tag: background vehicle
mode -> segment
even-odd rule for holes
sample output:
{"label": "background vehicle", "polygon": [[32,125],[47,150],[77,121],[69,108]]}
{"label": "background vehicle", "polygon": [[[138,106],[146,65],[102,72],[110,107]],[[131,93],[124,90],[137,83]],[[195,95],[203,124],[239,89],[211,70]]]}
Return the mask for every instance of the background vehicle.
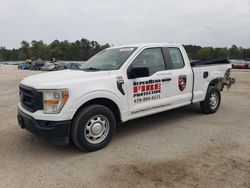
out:
{"label": "background vehicle", "polygon": [[19,64],[18,65],[18,69],[25,70],[30,69],[30,64],[28,64],[24,62]]}
{"label": "background vehicle", "polygon": [[32,62],[30,68],[32,70],[41,70],[42,66],[43,67],[45,63],[46,62],[40,59],[37,60]]}
{"label": "background vehicle", "polygon": [[231,60],[232,68],[237,69],[247,69],[249,64],[245,61],[239,60]]}
{"label": "background vehicle", "polygon": [[55,65],[54,69],[55,71],[59,70],[63,70],[65,66],[64,63],[60,62],[55,62],[54,65]]}
{"label": "background vehicle", "polygon": [[67,69],[75,70],[79,70],[81,65],[80,63],[70,63],[66,64],[64,68]]}
{"label": "background vehicle", "polygon": [[63,64],[65,63],[57,62],[49,62],[45,63],[43,67],[42,66],[41,70],[46,71],[52,71],[63,70],[65,65]]}
{"label": "background vehicle", "polygon": [[199,102],[202,113],[211,114],[216,112],[220,105],[221,98],[220,91],[222,91],[225,85],[229,87],[234,83],[234,79],[230,78],[230,70],[232,66],[227,59],[218,59],[214,60],[193,62],[191,67],[188,57],[182,45],[174,44],[135,44],[108,48],[102,51],[87,61],[81,66],[81,70],[67,70],[56,72],[45,73],[25,78],[21,81],[20,90],[20,102],[18,108],[18,121],[21,127],[26,129],[40,136],[59,144],[68,144],[70,137],[80,149],[91,151],[100,149],[106,146],[111,140],[116,128],[116,124],[124,122],[133,119]]}
{"label": "background vehicle", "polygon": [[55,66],[54,63],[46,62],[48,63],[45,63],[43,67],[42,66],[41,70],[46,71],[50,71],[54,70]]}
{"label": "background vehicle", "polygon": [[30,59],[26,59],[24,62],[20,63],[19,63],[17,67],[19,68],[17,69],[25,70],[30,69],[32,61]]}

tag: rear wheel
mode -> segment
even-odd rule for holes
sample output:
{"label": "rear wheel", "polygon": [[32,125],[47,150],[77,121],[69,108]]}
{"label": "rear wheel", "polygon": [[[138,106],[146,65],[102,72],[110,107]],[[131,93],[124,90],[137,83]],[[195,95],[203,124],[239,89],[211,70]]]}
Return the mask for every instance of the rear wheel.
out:
{"label": "rear wheel", "polygon": [[106,146],[111,140],[116,128],[116,122],[115,117],[111,110],[104,106],[100,105],[92,105],[86,107],[79,112],[76,116],[73,121],[71,134],[73,142],[81,149],[89,151],[93,151],[98,150]]}
{"label": "rear wheel", "polygon": [[204,101],[200,102],[200,107],[202,112],[207,114],[211,114],[216,112],[218,109],[220,105],[221,97],[220,92],[218,88],[214,86],[209,86],[207,92],[206,96]]}

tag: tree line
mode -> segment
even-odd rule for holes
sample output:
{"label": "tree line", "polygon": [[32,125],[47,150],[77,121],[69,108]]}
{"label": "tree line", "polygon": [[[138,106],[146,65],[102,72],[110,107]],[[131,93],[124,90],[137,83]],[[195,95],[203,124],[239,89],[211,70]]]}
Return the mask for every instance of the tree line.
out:
{"label": "tree line", "polygon": [[54,58],[58,60],[79,61],[84,61],[88,59],[97,53],[106,48],[110,46],[109,44],[102,45],[95,41],[90,41],[84,38],[80,40],[76,40],[75,42],[70,42],[66,40],[63,41],[55,40],[49,44],[44,43],[42,40],[38,41],[34,40],[30,43],[26,41],[21,41],[21,47],[17,49],[7,49],[4,47],[0,47],[0,61],[20,61],[28,59],[36,60],[37,59],[50,60]]}
{"label": "tree line", "polygon": [[[21,42],[21,47],[17,49],[7,49],[4,47],[0,47],[0,61],[20,61],[28,59],[36,60],[36,59],[40,58],[44,60],[50,60],[54,58],[58,60],[77,61],[85,61],[100,51],[111,46],[108,44],[102,45],[95,41],[90,41],[84,38],[80,40],[76,40],[75,42],[70,42],[66,40],[63,41],[55,40],[49,44],[44,43],[42,40],[38,41],[34,40],[30,42],[24,41]],[[215,58],[219,58],[242,59],[250,59],[250,48],[246,49],[233,45],[229,48],[223,48],[203,47],[195,45],[184,45],[190,59],[194,60]]]}
{"label": "tree line", "polygon": [[218,48],[208,47],[204,47],[193,45],[184,45],[190,59],[197,60],[202,59],[200,60],[215,58],[220,58],[239,59],[249,59],[250,57],[250,48],[245,49],[245,48],[235,46],[237,45],[232,45],[232,47],[228,48]]}

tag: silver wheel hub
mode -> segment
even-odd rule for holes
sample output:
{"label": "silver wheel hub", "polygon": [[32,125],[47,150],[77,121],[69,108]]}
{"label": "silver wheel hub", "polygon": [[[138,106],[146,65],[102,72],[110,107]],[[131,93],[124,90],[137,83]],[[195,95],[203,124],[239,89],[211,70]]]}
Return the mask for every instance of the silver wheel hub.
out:
{"label": "silver wheel hub", "polygon": [[91,130],[92,134],[96,135],[100,134],[100,133],[102,130],[102,125],[99,123],[95,123],[91,128]]}
{"label": "silver wheel hub", "polygon": [[219,98],[217,93],[212,93],[210,97],[210,100],[209,105],[211,109],[215,109],[216,108],[218,104],[218,100]]}
{"label": "silver wheel hub", "polygon": [[87,122],[84,129],[84,135],[88,142],[92,143],[93,144],[97,144],[103,141],[107,136],[110,128],[108,119],[105,116],[101,115],[96,115],[92,117],[87,121]]}

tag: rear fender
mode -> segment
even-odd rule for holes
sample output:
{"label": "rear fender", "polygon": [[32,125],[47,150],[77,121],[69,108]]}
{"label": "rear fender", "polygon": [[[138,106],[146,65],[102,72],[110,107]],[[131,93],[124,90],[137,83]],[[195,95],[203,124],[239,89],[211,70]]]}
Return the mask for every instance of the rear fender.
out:
{"label": "rear fender", "polygon": [[224,76],[221,72],[217,71],[213,73],[215,74],[212,74],[209,84],[209,86],[215,86],[221,91],[223,90],[225,85],[229,88],[231,87],[231,85],[235,83],[235,79],[230,77],[230,70],[232,69],[228,69],[225,73]]}

